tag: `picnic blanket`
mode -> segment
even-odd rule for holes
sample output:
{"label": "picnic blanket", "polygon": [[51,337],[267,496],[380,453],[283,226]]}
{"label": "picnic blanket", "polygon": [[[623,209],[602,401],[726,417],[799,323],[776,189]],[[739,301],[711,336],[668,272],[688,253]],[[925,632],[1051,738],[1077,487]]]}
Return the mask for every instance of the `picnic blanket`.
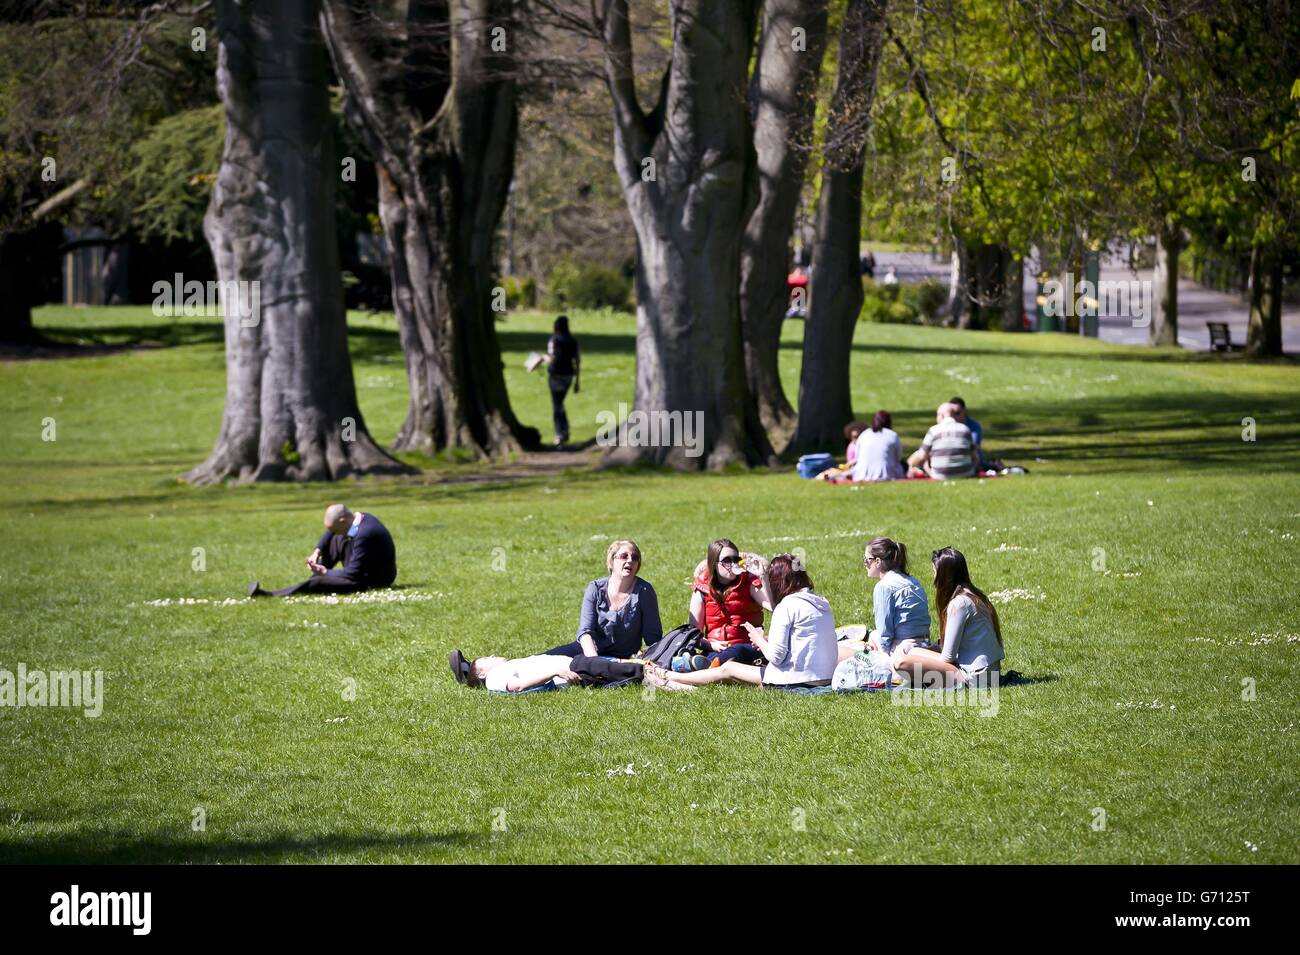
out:
{"label": "picnic blanket", "polygon": [[[918,475],[906,475],[900,478],[882,481],[854,481],[847,475],[841,476],[821,478],[822,483],[831,484],[879,484],[892,483],[896,481],[935,481],[936,479],[928,475],[922,474]],[[971,478],[985,479],[1015,476],[1029,473],[1026,469],[1018,467],[1009,467],[1000,471],[990,470],[973,474]],[[953,478],[948,481],[970,480],[970,478]]]}

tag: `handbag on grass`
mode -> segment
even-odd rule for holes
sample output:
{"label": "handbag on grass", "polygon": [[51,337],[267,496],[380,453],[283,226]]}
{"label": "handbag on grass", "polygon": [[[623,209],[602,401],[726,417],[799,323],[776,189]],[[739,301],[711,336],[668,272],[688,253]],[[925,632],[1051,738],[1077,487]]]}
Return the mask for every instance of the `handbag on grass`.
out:
{"label": "handbag on grass", "polygon": [[880,689],[887,690],[892,687],[894,671],[888,653],[874,651],[861,651],[840,662],[833,674],[831,686],[835,689]]}
{"label": "handbag on grass", "polygon": [[687,624],[676,628],[665,635],[658,641],[643,650],[639,656],[642,660],[666,669],[671,668],[673,658],[684,654],[691,655],[705,652],[705,637],[695,626]]}

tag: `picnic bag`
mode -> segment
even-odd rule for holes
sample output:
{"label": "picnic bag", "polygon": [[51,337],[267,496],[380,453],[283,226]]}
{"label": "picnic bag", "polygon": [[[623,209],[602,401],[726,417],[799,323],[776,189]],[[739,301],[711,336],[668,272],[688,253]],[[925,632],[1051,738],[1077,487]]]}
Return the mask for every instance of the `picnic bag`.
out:
{"label": "picnic bag", "polygon": [[800,477],[807,479],[812,479],[825,470],[829,469],[835,465],[834,457],[828,453],[815,453],[802,455],[798,460],[797,467]]}
{"label": "picnic bag", "polygon": [[696,628],[689,624],[678,627],[666,634],[658,641],[643,650],[639,657],[644,661],[652,663],[666,669],[671,667],[671,663],[674,657],[685,654],[705,653],[704,635]]}

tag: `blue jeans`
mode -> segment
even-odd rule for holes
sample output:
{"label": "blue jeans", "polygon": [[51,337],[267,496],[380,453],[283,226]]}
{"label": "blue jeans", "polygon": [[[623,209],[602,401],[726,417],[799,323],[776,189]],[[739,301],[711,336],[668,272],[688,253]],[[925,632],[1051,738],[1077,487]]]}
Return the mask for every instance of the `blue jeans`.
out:
{"label": "blue jeans", "polygon": [[706,654],[711,666],[714,660],[718,660],[720,665],[732,660],[745,664],[756,665],[763,659],[760,651],[751,644],[738,644],[721,651],[712,651]]}
{"label": "blue jeans", "polygon": [[556,655],[574,657],[585,655],[585,651],[577,641],[558,646],[549,650],[543,652],[547,655]]}

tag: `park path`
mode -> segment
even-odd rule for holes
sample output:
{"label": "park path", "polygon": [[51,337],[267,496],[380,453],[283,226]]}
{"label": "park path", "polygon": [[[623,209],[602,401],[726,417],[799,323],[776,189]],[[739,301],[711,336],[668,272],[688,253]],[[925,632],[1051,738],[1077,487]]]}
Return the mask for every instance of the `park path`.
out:
{"label": "park path", "polygon": [[[1183,278],[1179,283],[1179,345],[1190,350],[1209,351],[1208,322],[1225,322],[1229,327],[1231,339],[1235,344],[1245,344],[1249,307],[1245,298],[1204,287]],[[877,252],[876,279],[881,278],[892,264],[901,282],[914,282],[929,278],[948,284],[950,267],[946,261],[938,262],[927,252]],[[1129,317],[1101,316],[1099,335],[1101,340],[1118,344],[1148,344],[1149,307],[1137,324]],[[1290,306],[1283,309],[1283,350],[1289,354],[1300,353],[1300,308]],[[1103,263],[1100,275],[1101,281],[1152,281],[1154,271],[1147,269],[1134,272],[1113,261]],[[1028,314],[1033,316],[1037,291],[1035,272],[1027,268],[1025,286],[1025,307]]]}

